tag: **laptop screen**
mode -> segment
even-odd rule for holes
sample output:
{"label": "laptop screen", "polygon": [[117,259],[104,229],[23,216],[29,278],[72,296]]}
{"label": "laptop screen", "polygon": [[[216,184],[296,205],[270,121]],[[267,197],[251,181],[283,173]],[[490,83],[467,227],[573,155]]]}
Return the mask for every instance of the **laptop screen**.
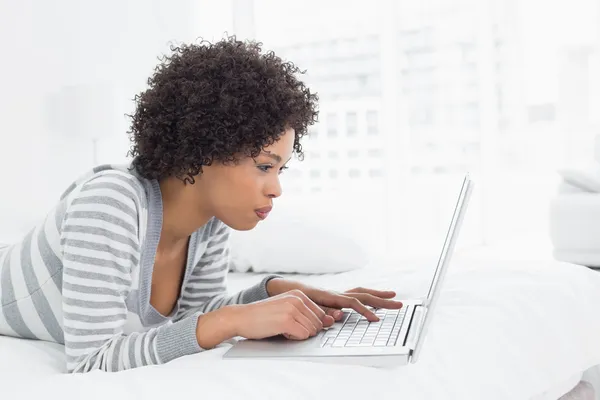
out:
{"label": "laptop screen", "polygon": [[427,305],[431,302],[432,298],[439,283],[440,276],[444,262],[448,256],[451,243],[451,239],[455,236],[459,214],[463,205],[463,201],[467,193],[469,181],[469,177],[465,176],[456,202],[452,216],[444,241],[443,245],[430,286],[427,296]]}
{"label": "laptop screen", "polygon": [[463,182],[453,214],[452,218],[436,268],[425,304],[427,307],[425,315],[422,321],[419,334],[411,358],[412,363],[417,362],[426,336],[428,327],[431,322],[437,300],[439,296],[440,288],[457,240],[459,231],[462,224],[472,189],[472,183],[468,175],[466,175]]}

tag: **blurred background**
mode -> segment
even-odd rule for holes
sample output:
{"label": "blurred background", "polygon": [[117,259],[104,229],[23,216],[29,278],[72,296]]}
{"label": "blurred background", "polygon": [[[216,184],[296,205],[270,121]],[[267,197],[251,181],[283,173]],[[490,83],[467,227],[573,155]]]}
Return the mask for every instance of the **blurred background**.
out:
{"label": "blurred background", "polygon": [[470,172],[477,184],[461,237],[461,251],[506,253],[549,258],[548,207],[558,181],[557,167],[592,162],[599,128],[600,84],[600,0],[545,1],[541,0],[382,0],[378,1],[174,0],[52,0],[0,0],[0,178],[0,243],[19,239],[53,206],[62,192],[77,176],[99,163],[127,163],[129,114],[133,111],[133,96],[143,89],[159,58],[173,44],[204,39],[216,41],[228,34],[263,42],[265,47],[306,70],[305,80],[320,97],[320,118],[304,144],[306,155],[304,162],[294,161],[282,177],[285,197],[330,205],[351,222],[353,229],[373,254],[396,258],[424,251],[433,237],[439,242],[446,229],[463,173]]}

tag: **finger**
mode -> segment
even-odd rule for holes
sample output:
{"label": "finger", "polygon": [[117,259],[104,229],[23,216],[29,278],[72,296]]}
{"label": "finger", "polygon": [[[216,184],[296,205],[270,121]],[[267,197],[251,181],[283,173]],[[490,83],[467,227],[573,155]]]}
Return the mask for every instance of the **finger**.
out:
{"label": "finger", "polygon": [[283,298],[288,308],[287,311],[295,320],[299,322],[308,329],[311,335],[314,335],[324,327],[321,321],[306,305],[300,297],[291,294]]}
{"label": "finger", "polygon": [[393,300],[385,299],[366,293],[347,293],[344,295],[356,298],[361,301],[365,305],[377,308],[392,309],[397,309],[402,308],[403,304],[402,302]]}
{"label": "finger", "polygon": [[300,314],[294,305],[288,302],[282,302],[279,307],[281,326],[280,324],[279,333],[288,339],[293,340],[303,340],[311,336],[308,329],[298,322],[296,316]]}
{"label": "finger", "polygon": [[325,311],[309,298],[306,294],[299,290],[294,290],[289,292],[299,298],[304,304],[307,309],[311,311],[310,313],[306,313],[305,311],[301,310],[315,325],[320,331],[323,327],[323,320],[326,316]]}
{"label": "finger", "polygon": [[303,317],[307,320],[311,327],[314,327],[314,334],[315,334],[322,330],[324,325],[322,318],[318,318],[315,314],[305,303],[301,301],[297,307]]}
{"label": "finger", "polygon": [[335,318],[327,314],[323,320],[323,327],[326,328],[330,327],[336,322]]}
{"label": "finger", "polygon": [[[281,301],[282,301],[288,304],[292,307],[294,307],[293,311],[302,313],[304,316],[310,320],[312,325],[319,331],[323,329],[323,324],[322,319],[318,318],[312,310],[306,305],[304,299],[301,297],[306,297],[303,293],[293,290],[294,291],[287,292],[285,296],[282,296]],[[320,315],[326,316],[324,312],[321,308],[317,306]]]}
{"label": "finger", "polygon": [[326,315],[325,316],[322,321],[323,323],[323,327],[329,327],[332,325],[336,322],[336,317],[335,319],[334,314],[336,310],[331,308],[326,307],[322,307]]}
{"label": "finger", "polygon": [[333,320],[337,321],[341,321],[344,316],[344,313],[340,310],[336,308],[328,307],[322,307],[325,312],[325,314],[329,315]]}
{"label": "finger", "polygon": [[326,314],[324,318],[323,319],[323,328],[328,328],[332,325],[337,321],[341,321],[344,314],[339,310],[334,308],[326,307],[321,307],[325,313]]}
{"label": "finger", "polygon": [[301,297],[304,302],[318,318],[322,321],[326,316],[327,315],[325,311],[304,293],[300,291]]}
{"label": "finger", "polygon": [[340,309],[345,308],[349,308],[353,309],[358,312],[362,315],[366,317],[369,321],[378,321],[379,319],[375,314],[366,307],[357,299],[353,297],[350,297],[344,294],[330,293],[323,297],[318,301],[325,306],[332,308],[336,308]]}
{"label": "finger", "polygon": [[295,341],[306,340],[300,337],[297,337],[293,335],[289,334],[283,334],[283,336],[289,340],[297,340]]}
{"label": "finger", "polygon": [[358,287],[359,288],[352,289],[345,292],[344,294],[353,293],[366,293],[377,297],[384,298],[393,298],[396,296],[396,292],[392,291],[385,291],[366,288]]}
{"label": "finger", "polygon": [[290,334],[284,333],[282,334],[286,339],[291,340],[304,340],[300,338]]}
{"label": "finger", "polygon": [[[301,336],[304,338],[315,336],[318,332],[317,328],[310,318],[306,316],[302,310],[297,310],[300,312],[295,313],[294,318],[298,324],[302,326],[308,333],[307,337]],[[305,307],[306,310],[311,311]]]}
{"label": "finger", "polygon": [[286,328],[283,334],[287,339],[294,340],[304,340],[310,337],[310,332],[301,324],[297,322],[294,318]]}
{"label": "finger", "polygon": [[350,308],[354,310],[367,318],[370,322],[374,322],[379,321],[379,318],[370,310],[358,299],[355,297],[351,297],[343,295],[339,295],[340,299],[339,300],[343,308]]}

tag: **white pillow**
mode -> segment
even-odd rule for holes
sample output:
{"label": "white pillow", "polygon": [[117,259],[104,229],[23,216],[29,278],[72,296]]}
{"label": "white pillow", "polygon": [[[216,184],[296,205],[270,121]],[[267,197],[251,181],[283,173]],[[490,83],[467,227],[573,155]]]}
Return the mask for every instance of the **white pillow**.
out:
{"label": "white pillow", "polygon": [[594,193],[600,193],[600,166],[595,164],[594,165],[581,168],[562,168],[557,171],[566,183],[582,191]]}
{"label": "white pillow", "polygon": [[309,274],[334,273],[360,269],[368,263],[368,252],[357,237],[353,235],[350,220],[343,212],[336,211],[334,201],[328,206],[320,202],[297,198],[277,201],[272,211],[266,220],[260,222],[257,227],[249,231],[231,231],[231,252],[232,270],[242,272],[298,273]]}

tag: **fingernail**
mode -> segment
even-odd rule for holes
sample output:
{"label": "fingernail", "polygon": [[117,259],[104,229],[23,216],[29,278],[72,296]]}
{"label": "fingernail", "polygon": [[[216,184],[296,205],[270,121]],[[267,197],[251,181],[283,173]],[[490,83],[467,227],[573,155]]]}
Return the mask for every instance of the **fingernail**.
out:
{"label": "fingernail", "polygon": [[341,317],[342,316],[342,312],[340,311],[335,311],[334,313],[334,317],[337,318]]}

